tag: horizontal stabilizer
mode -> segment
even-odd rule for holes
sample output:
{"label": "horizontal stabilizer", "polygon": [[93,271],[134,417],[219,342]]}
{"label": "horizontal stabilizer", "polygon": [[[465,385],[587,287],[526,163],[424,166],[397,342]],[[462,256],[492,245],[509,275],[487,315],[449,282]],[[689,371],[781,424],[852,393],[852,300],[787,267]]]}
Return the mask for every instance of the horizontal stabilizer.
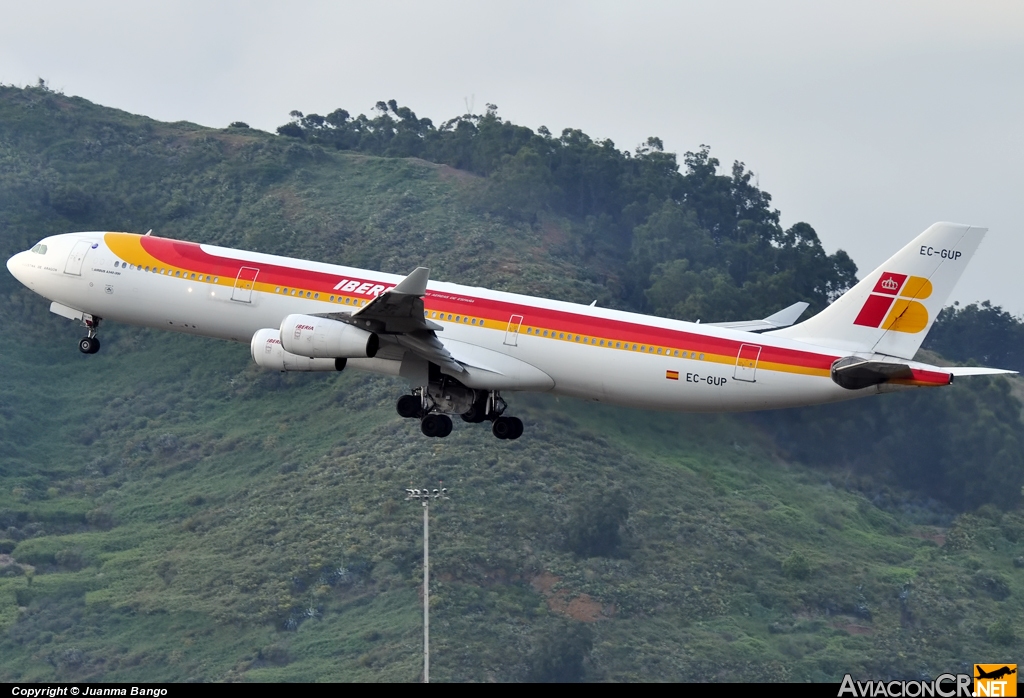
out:
{"label": "horizontal stabilizer", "polygon": [[708,323],[709,326],[719,327],[750,332],[758,332],[787,327],[793,324],[810,305],[806,302],[798,302],[761,320],[739,321],[734,322]]}
{"label": "horizontal stabilizer", "polygon": [[996,375],[1016,374],[1019,372],[1012,370],[998,369],[983,367],[947,367],[942,370],[948,371],[951,375],[956,376]]}
{"label": "horizontal stabilizer", "polygon": [[907,364],[872,361],[850,356],[839,360],[834,363],[831,370],[831,376],[834,382],[844,388],[851,390],[857,390],[888,382],[894,379],[901,379],[908,380],[913,378],[912,368]]}
{"label": "horizontal stabilizer", "polygon": [[844,388],[851,390],[857,390],[885,383],[896,382],[906,385],[923,386],[949,385],[956,376],[998,375],[1016,374],[1018,371],[981,367],[937,367],[918,364],[913,367],[904,363],[868,360],[853,355],[838,360],[832,365],[831,376],[834,382]]}

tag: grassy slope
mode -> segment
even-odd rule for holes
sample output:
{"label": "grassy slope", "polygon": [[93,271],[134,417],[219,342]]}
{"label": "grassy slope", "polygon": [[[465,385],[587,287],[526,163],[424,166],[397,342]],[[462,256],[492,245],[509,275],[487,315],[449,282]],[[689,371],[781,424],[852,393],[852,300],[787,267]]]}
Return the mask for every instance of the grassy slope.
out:
{"label": "grassy slope", "polygon": [[[545,397],[515,396],[513,406],[527,423],[527,438],[499,443],[481,428],[461,424],[445,441],[429,441],[393,413],[400,383],[360,374],[283,376],[256,371],[243,346],[112,327],[100,355],[83,358],[74,348],[75,330],[46,314],[46,303],[3,280],[15,331],[0,335],[0,539],[9,539],[17,565],[0,566],[0,679],[215,680],[415,680],[420,669],[420,510],[402,499],[402,488],[444,480],[454,495],[433,512],[432,675],[441,681],[523,678],[544,642],[565,635],[569,616],[595,620],[587,677],[614,679],[833,679],[847,671],[868,675],[937,673],[967,662],[1020,657],[1021,641],[996,646],[987,628],[1002,618],[1021,618],[1024,581],[1011,560],[1024,554],[1021,514],[960,517],[950,530],[918,527],[907,516],[888,513],[819,472],[781,461],[766,436],[731,417],[652,414]],[[10,130],[0,143],[4,253],[48,233],[95,224],[108,215],[130,227],[276,252],[294,245],[313,257],[402,271],[427,259],[439,277],[581,300],[601,292],[549,244],[558,238],[556,223],[541,232],[485,219],[467,205],[480,182],[425,163],[374,159],[284,145],[269,136],[160,124],[76,101],[17,91],[0,94],[0,122]],[[579,558],[567,550],[565,531],[606,490],[625,492],[631,510],[619,558]],[[88,182],[86,211],[59,213],[41,197],[71,182]],[[56,114],[27,142],[17,140],[46,107]],[[77,125],[59,139],[59,118]]]}

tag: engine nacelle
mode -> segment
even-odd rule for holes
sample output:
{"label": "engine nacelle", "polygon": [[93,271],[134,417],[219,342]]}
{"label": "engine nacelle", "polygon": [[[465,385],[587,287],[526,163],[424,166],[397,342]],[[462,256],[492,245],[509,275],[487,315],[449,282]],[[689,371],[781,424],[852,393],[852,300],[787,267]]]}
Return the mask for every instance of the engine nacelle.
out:
{"label": "engine nacelle", "polygon": [[379,339],[376,334],[339,321],[302,314],[293,314],[286,317],[282,323],[279,336],[284,349],[293,354],[315,358],[373,358],[379,349]]}
{"label": "engine nacelle", "polygon": [[280,332],[276,329],[269,328],[260,330],[254,334],[251,343],[251,352],[253,360],[262,368],[279,371],[342,371],[345,367],[348,359],[342,358],[333,359],[323,358],[311,358],[290,353],[283,348],[280,338]]}

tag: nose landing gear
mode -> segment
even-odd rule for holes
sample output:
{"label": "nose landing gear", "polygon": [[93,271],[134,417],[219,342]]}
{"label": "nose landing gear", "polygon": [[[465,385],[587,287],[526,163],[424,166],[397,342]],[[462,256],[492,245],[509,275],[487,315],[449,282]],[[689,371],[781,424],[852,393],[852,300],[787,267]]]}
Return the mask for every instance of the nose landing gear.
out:
{"label": "nose landing gear", "polygon": [[78,344],[79,351],[85,354],[95,354],[100,350],[101,344],[96,334],[100,322],[100,318],[94,316],[84,315],[83,322],[88,331],[87,336],[82,338]]}
{"label": "nose landing gear", "polygon": [[78,347],[81,352],[85,354],[94,354],[98,352],[101,346],[98,337],[92,336],[86,336],[81,339],[78,344]]}

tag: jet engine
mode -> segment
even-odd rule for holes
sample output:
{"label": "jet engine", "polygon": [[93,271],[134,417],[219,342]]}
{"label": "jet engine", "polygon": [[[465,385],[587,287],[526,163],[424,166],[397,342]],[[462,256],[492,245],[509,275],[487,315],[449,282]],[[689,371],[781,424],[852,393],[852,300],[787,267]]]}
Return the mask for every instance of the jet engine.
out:
{"label": "jet engine", "polygon": [[280,340],[284,350],[297,355],[313,358],[373,358],[379,349],[379,339],[376,334],[339,321],[309,315],[293,314],[285,318],[280,328]]}
{"label": "jet engine", "polygon": [[344,369],[347,362],[346,358],[329,359],[325,358],[311,358],[294,354],[287,351],[282,347],[279,330],[270,328],[260,330],[254,334],[251,343],[251,353],[255,363],[262,368],[280,371],[340,371]]}

